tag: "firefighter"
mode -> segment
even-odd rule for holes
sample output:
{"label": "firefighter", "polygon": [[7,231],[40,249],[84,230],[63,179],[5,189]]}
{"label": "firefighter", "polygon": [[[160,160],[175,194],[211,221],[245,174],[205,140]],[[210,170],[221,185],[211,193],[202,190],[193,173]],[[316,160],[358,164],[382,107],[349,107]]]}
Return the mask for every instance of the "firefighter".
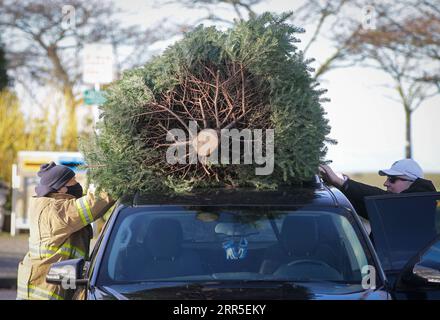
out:
{"label": "firefighter", "polygon": [[31,200],[30,206],[30,224],[29,251],[18,266],[17,293],[17,299],[61,300],[70,298],[72,291],[64,290],[61,286],[46,283],[45,279],[51,264],[69,259],[80,258],[88,259],[90,241],[93,235],[93,231],[90,225],[93,221],[101,217],[115,203],[104,191],[97,195],[90,191],[84,197],[82,186],[75,180],[75,173],[69,168],[52,162],[42,165],[38,174],[40,178],[39,185],[35,188],[36,194]]}

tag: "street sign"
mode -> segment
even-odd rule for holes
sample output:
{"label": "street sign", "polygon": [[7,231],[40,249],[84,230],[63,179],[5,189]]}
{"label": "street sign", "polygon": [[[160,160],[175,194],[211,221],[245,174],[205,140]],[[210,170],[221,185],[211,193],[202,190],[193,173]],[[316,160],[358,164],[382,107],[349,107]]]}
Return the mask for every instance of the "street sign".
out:
{"label": "street sign", "polygon": [[100,105],[104,104],[106,100],[101,91],[89,90],[85,90],[83,96],[84,100],[84,104],[89,105]]}
{"label": "street sign", "polygon": [[85,45],[83,51],[83,80],[85,83],[96,84],[104,84],[109,83],[113,81],[113,68],[114,60],[113,49],[111,44],[103,44],[95,43]]}

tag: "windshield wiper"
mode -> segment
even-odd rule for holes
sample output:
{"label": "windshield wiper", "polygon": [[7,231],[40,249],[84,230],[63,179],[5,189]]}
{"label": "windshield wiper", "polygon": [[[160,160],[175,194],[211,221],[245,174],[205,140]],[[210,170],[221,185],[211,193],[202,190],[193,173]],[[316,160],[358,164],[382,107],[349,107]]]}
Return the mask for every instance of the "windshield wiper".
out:
{"label": "windshield wiper", "polygon": [[117,291],[111,288],[106,286],[102,286],[101,288],[108,293],[114,296],[116,299],[121,300],[129,300],[129,299]]}

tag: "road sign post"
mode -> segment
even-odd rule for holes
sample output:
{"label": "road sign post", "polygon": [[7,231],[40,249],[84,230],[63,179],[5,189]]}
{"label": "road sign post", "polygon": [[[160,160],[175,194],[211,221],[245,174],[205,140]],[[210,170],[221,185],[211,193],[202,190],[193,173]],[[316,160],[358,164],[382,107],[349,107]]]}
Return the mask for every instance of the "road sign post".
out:
{"label": "road sign post", "polygon": [[113,48],[111,44],[93,43],[95,44],[89,44],[84,46],[83,69],[83,82],[95,85],[94,86],[94,90],[86,90],[84,93],[84,103],[87,105],[92,105],[94,118],[95,125],[99,118],[99,114],[98,105],[104,104],[105,99],[100,90],[100,85],[112,82],[113,80],[113,69],[114,59]]}

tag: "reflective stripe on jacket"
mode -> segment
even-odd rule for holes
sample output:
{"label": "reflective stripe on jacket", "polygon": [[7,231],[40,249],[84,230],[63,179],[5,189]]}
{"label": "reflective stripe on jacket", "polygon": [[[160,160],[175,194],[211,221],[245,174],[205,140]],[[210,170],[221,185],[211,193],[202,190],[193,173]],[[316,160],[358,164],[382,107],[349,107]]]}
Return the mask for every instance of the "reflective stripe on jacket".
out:
{"label": "reflective stripe on jacket", "polygon": [[22,262],[19,263],[17,285],[17,299],[62,300],[68,297],[68,292],[59,285],[54,285],[46,283],[45,279],[51,264],[68,259],[81,258],[88,259],[90,240],[93,234],[90,223],[99,218],[115,203],[105,192],[96,197],[92,192],[79,199],[68,194],[52,193],[44,197],[33,197],[30,204],[30,225],[29,250]]}

